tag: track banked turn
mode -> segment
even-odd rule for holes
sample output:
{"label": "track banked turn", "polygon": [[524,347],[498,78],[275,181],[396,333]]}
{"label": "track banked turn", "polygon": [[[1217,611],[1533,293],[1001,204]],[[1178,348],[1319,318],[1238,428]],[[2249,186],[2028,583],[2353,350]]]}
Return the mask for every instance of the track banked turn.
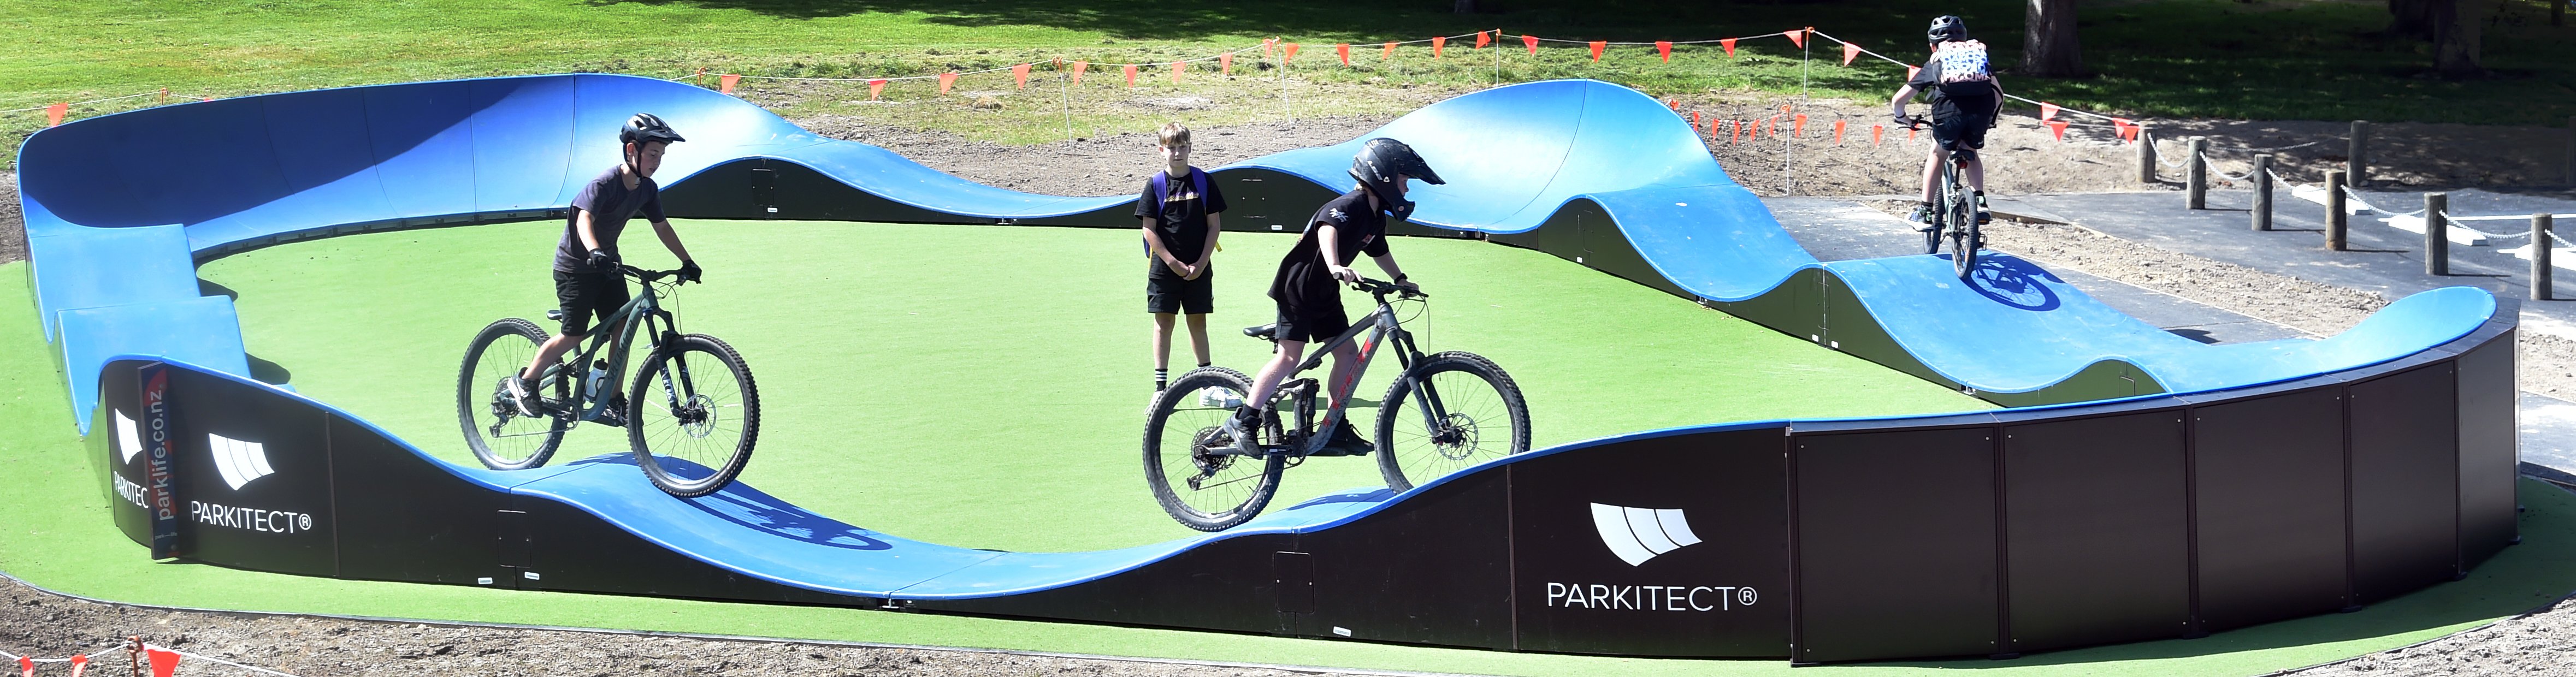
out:
{"label": "track banked turn", "polygon": [[[2503,481],[2503,529],[2511,530],[2511,441],[2508,427],[2501,470],[2465,401],[2492,395],[2494,354],[2509,362],[2513,314],[2483,290],[2453,287],[2407,297],[2332,338],[2205,346],[2112,310],[2038,267],[2003,254],[1984,257],[1968,282],[1933,255],[1821,263],[1801,248],[1750,192],[1732,182],[1673,111],[1632,89],[1586,80],[1505,86],[1432,104],[1367,135],[1400,137],[1433,162],[1450,183],[1417,187],[1413,234],[1478,237],[1549,252],[2010,406],[2130,399],[2080,407],[1883,421],[1735,423],[1653,432],[1561,446],[1477,467],[1397,496],[1369,490],[1306,501],[1225,533],[1096,553],[1004,553],[913,542],[812,514],[743,485],[687,502],[659,493],[623,464],[602,458],[517,473],[449,466],[329,405],[251,380],[230,299],[199,294],[194,262],[276,242],[376,229],[557,215],[582,182],[615,159],[614,130],[633,111],[656,112],[690,137],[665,158],[666,207],[675,216],[1131,226],[1130,197],[1060,197],[1014,192],[955,178],[870,145],[820,138],[748,103],[694,86],[620,75],[561,75],[371,86],[191,103],[82,120],[30,136],[20,176],[38,310],[63,366],[83,433],[137,417],[133,368],[146,360],[183,365],[188,392],[309,413],[325,444],[320,514],[358,522],[361,502],[436,494],[466,497],[460,505],[376,506],[460,517],[387,522],[381,538],[426,534],[430,544],[503,540],[495,559],[507,586],[846,603],[1503,648],[1653,655],[1786,656],[1808,661],[2005,652],[1930,640],[1834,650],[1828,596],[1813,588],[1824,535],[1794,547],[1778,529],[1801,490],[1782,486],[1829,476],[1820,459],[1793,475],[1779,455],[1790,431],[1986,429],[2070,416],[2144,415],[2230,400],[2225,391],[2345,389],[2442,365],[2453,442],[2440,457],[2457,524],[2439,540],[2462,568],[2491,552],[2495,479]],[[1735,496],[1703,483],[1671,488],[1662,505],[1625,498],[1629,512],[1718,499],[1739,515],[1691,509],[1696,536],[1645,540],[1674,548],[1732,535],[1730,552],[1778,553],[1685,574],[1734,576],[1746,612],[1682,629],[1574,628],[1542,614],[1622,602],[1529,587],[1546,565],[1524,548],[1594,549],[1596,501],[1570,541],[1458,505],[1513,508],[1547,493],[1511,481],[1513,466],[1600,475],[1651,488],[1660,472],[1706,462],[1747,478]],[[1326,193],[1347,190],[1354,142],[1271,155],[1213,171],[1250,214],[1228,228],[1294,230]],[[618,572],[620,563],[556,561],[548,578],[537,574],[542,526],[584,530],[584,518],[615,528],[571,540],[640,542],[717,573],[694,584],[577,579],[566,568]],[[202,556],[236,566],[362,578],[493,583],[426,564],[359,566],[359,551],[425,546],[357,541],[341,526],[327,567]],[[1369,589],[1365,613],[1398,627],[1347,628],[1315,619],[1335,581]],[[250,429],[250,415],[195,424],[278,447],[292,434]],[[2317,611],[2304,606],[2208,621],[2194,600],[2186,627],[2222,627]],[[1472,584],[1498,566],[1520,573],[1508,595]],[[1406,586],[1405,568],[1441,563],[1444,582]],[[2159,636],[2142,630],[2062,640],[2065,646]],[[428,482],[444,488],[366,495],[387,482]],[[230,532],[200,529],[200,548],[221,551]],[[2341,593],[2348,604],[2377,594],[2358,578]],[[222,493],[224,484],[187,478],[183,490]],[[118,515],[130,534],[142,521],[139,503]],[[1790,591],[1791,566],[1808,572],[1809,587]],[[1800,604],[1809,619],[1791,628],[1785,604]],[[92,446],[108,454],[115,436],[92,435]],[[1811,509],[1791,530],[1820,528]],[[2373,489],[2345,481],[2354,502]],[[1405,546],[1455,551],[1408,555]]]}

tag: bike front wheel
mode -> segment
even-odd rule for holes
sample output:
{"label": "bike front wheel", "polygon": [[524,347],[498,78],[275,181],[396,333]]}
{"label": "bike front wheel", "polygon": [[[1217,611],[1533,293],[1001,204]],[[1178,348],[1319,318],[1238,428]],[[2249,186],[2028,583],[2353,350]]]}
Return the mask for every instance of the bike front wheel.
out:
{"label": "bike front wheel", "polygon": [[1393,383],[1381,403],[1377,421],[1378,465],[1388,486],[1399,493],[1419,484],[1491,459],[1527,451],[1530,444],[1530,424],[1524,397],[1511,377],[1491,361],[1469,352],[1442,352],[1426,358]]}
{"label": "bike front wheel", "polygon": [[643,471],[653,484],[676,497],[691,498],[716,492],[732,482],[744,468],[753,451],[759,431],[759,401],[753,376],[735,349],[713,337],[691,333],[657,349],[643,363],[629,391],[626,423],[631,445]]}
{"label": "bike front wheel", "polygon": [[1237,441],[1221,427],[1233,414],[1232,408],[1203,401],[1202,394],[1212,388],[1232,396],[1215,399],[1242,402],[1250,400],[1251,379],[1236,370],[1219,367],[1202,367],[1183,374],[1154,399],[1143,438],[1143,459],[1146,478],[1157,501],[1176,520],[1196,530],[1213,532],[1236,526],[1258,515],[1274,495],[1285,464],[1281,454],[1246,455],[1231,452]]}
{"label": "bike front wheel", "polygon": [[554,400],[561,406],[540,408],[541,416],[523,417],[507,391],[506,382],[531,362],[548,338],[547,332],[525,319],[507,318],[488,324],[471,342],[463,360],[457,385],[458,416],[468,447],[482,464],[493,470],[517,470],[542,466],[555,452],[572,421],[566,412],[571,394],[567,380],[561,376],[540,384],[531,395]]}

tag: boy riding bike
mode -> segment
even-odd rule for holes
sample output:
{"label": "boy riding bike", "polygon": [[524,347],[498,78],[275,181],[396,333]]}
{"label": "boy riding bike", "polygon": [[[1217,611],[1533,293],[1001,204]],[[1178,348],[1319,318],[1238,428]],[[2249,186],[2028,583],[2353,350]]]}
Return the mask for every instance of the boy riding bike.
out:
{"label": "boy riding bike", "polygon": [[[505,386],[523,416],[536,417],[541,413],[534,378],[582,341],[595,317],[604,319],[630,301],[625,282],[618,272],[617,240],[630,219],[639,214],[649,221],[661,243],[681,260],[680,279],[695,282],[702,275],[666,218],[658,200],[658,185],[651,178],[660,166],[667,144],[685,140],[661,119],[647,112],[632,116],[620,130],[621,162],[587,183],[571,203],[566,228],[555,253],[552,269],[562,318],[561,332],[543,344],[532,362]],[[602,327],[613,336],[620,328]]]}
{"label": "boy riding bike", "polygon": [[[1349,171],[1361,185],[1323,205],[1311,218],[1302,236],[1281,262],[1269,294],[1277,302],[1277,353],[1258,373],[1243,404],[1223,426],[1248,451],[1261,425],[1263,410],[1285,376],[1294,371],[1308,342],[1332,340],[1350,328],[1337,285],[1358,282],[1361,276],[1348,265],[1364,252],[1400,287],[1415,289],[1390,254],[1385,239],[1387,218],[1404,219],[1414,210],[1414,203],[1405,200],[1409,179],[1419,179],[1438,186],[1445,183],[1411,148],[1392,138],[1376,138],[1366,141]],[[1365,455],[1373,448],[1347,425],[1335,426],[1328,443],[1318,455]],[[1358,347],[1347,343],[1335,350],[1330,384],[1341,384],[1354,377]]]}
{"label": "boy riding bike", "polygon": [[1926,35],[1933,51],[1932,56],[1890,100],[1893,119],[1908,128],[1918,123],[1905,113],[1910,100],[1922,92],[1930,92],[1932,132],[1936,142],[1928,153],[1921,182],[1920,204],[1909,218],[1919,231],[1931,228],[1936,176],[1951,151],[1962,153],[1967,167],[1966,181],[1974,191],[1977,224],[1988,223],[1991,219],[1985,195],[1982,164],[1975,152],[1983,146],[1986,131],[1995,125],[2005,95],[1992,73],[1984,44],[1969,38],[1962,19],[1956,16],[1942,16],[1932,21]]}

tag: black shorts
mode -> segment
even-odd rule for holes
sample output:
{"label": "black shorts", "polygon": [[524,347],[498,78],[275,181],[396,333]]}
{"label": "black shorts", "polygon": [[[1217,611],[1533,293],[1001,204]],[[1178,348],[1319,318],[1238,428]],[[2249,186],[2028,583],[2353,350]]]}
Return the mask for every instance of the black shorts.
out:
{"label": "black shorts", "polygon": [[1310,344],[1331,340],[1349,329],[1350,323],[1345,312],[1338,304],[1325,308],[1292,308],[1282,303],[1276,320],[1277,328],[1275,335],[1277,339],[1305,342]]}
{"label": "black shorts", "polygon": [[1932,125],[1933,138],[1945,149],[1953,151],[1982,149],[1987,130],[1994,125],[1995,118],[1991,110],[1961,110],[1937,116]]}
{"label": "black shorts", "polygon": [[553,271],[559,307],[563,314],[560,334],[578,336],[586,334],[595,317],[602,321],[629,302],[630,294],[621,276],[610,274]]}
{"label": "black shorts", "polygon": [[[1160,314],[1164,313],[1207,314],[1212,312],[1212,273],[1204,273],[1194,280],[1185,280],[1175,275],[1149,275],[1146,287],[1147,295],[1147,312]],[[1161,267],[1161,263],[1155,261],[1154,266]]]}

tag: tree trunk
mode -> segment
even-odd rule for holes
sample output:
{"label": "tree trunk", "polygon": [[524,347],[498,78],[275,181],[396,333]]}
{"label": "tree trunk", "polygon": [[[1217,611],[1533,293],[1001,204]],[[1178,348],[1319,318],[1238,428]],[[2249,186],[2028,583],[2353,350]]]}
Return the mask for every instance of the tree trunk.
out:
{"label": "tree trunk", "polygon": [[2434,43],[2433,48],[2436,73],[2448,80],[2481,77],[2487,74],[2481,63],[2482,28],[2493,8],[2494,0],[2443,0],[2437,2],[2433,14]]}
{"label": "tree trunk", "polygon": [[2388,0],[2388,8],[2393,18],[2387,32],[2393,36],[2429,41],[2434,38],[2433,22],[2436,6],[2450,4],[2451,0]]}
{"label": "tree trunk", "polygon": [[2071,77],[2081,75],[2083,71],[2077,34],[2076,7],[2074,0],[2026,0],[2026,26],[2023,59],[2018,74],[2048,77]]}
{"label": "tree trunk", "polygon": [[1477,10],[1477,5],[1476,0],[1454,0],[1453,5],[1453,14],[1474,14]]}

